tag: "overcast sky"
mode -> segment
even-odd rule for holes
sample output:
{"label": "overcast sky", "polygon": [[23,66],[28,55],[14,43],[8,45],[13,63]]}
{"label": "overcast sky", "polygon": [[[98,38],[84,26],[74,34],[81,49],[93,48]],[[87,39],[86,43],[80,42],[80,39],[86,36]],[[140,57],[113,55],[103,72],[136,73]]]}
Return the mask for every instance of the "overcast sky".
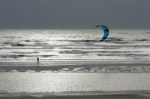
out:
{"label": "overcast sky", "polygon": [[25,28],[29,29],[36,28],[85,28],[93,28],[97,24],[107,24],[113,28],[150,28],[150,0],[0,0],[0,28]]}

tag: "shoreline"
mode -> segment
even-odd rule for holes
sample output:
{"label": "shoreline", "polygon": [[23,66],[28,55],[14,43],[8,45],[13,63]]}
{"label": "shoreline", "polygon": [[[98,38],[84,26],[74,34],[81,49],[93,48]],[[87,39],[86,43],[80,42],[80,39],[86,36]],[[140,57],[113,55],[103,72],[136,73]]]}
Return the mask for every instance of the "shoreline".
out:
{"label": "shoreline", "polygon": [[79,91],[77,92],[58,92],[46,93],[42,92],[32,93],[27,93],[23,92],[19,93],[20,92],[16,93],[0,93],[0,99],[67,99],[65,98],[74,99],[150,99],[150,93],[149,95],[150,91],[149,90],[145,91],[134,90],[130,90],[128,91],[109,91],[111,92],[107,91],[106,92],[104,91],[94,91],[90,92],[92,91],[84,92]]}
{"label": "shoreline", "polygon": [[108,64],[110,63],[105,64],[101,63],[89,64],[82,63],[79,65],[72,64],[68,65],[70,64],[55,65],[51,64],[50,66],[41,64],[38,65],[34,64],[28,64],[27,66],[23,64],[19,63],[21,64],[4,64],[1,66],[0,67],[0,72],[42,72],[59,73],[150,73],[150,63],[118,63],[114,64],[116,63]]}
{"label": "shoreline", "polygon": [[4,97],[0,97],[0,99],[68,99],[66,98],[71,99],[149,99],[149,97],[136,95],[87,95],[89,96],[77,95],[78,96],[74,95],[72,96],[46,96],[42,97],[30,96],[16,96]]}

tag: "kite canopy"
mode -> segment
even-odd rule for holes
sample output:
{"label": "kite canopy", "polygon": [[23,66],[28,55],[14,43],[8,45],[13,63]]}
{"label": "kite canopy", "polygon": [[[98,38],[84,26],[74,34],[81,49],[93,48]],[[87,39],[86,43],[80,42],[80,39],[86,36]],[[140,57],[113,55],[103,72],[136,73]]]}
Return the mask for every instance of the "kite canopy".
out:
{"label": "kite canopy", "polygon": [[102,37],[101,41],[103,41],[107,39],[109,35],[109,30],[107,26],[105,25],[98,25],[95,27],[99,27],[103,29],[104,33],[103,37]]}

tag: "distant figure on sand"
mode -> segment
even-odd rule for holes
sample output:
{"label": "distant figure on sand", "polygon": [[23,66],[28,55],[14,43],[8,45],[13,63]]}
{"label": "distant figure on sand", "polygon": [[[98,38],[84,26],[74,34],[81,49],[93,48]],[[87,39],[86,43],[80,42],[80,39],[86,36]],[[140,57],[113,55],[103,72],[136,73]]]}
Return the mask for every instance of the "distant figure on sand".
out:
{"label": "distant figure on sand", "polygon": [[40,63],[39,57],[37,57],[37,63],[39,66],[39,61]]}

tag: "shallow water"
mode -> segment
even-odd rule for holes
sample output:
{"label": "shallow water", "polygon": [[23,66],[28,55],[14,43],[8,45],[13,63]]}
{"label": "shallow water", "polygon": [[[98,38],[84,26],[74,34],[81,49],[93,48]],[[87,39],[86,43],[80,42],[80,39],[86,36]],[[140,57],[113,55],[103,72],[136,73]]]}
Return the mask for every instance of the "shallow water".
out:
{"label": "shallow water", "polygon": [[[29,67],[30,66],[72,66],[84,66],[89,64],[92,66],[96,64],[97,65],[102,66],[104,67],[103,63],[110,65],[110,63],[121,63],[121,66],[125,66],[123,64],[126,66],[133,64],[143,63],[144,64],[140,66],[146,66],[146,68],[148,63],[149,65],[150,55],[150,35],[149,30],[111,30],[111,34],[109,39],[107,41],[101,42],[99,41],[102,37],[103,32],[95,29],[91,29],[87,30],[1,30],[0,33],[0,70],[3,71],[8,71],[9,66],[14,67],[13,70],[18,67],[23,66]],[[38,56],[40,60],[40,64],[37,64],[37,58]],[[4,69],[5,66],[8,69]],[[83,70],[86,69],[85,67]],[[57,68],[56,71],[58,71]],[[61,71],[61,69],[58,70]],[[73,68],[76,69],[75,67]],[[81,67],[80,70],[81,72]]]}
{"label": "shallow water", "polygon": [[[38,56],[40,58],[41,62],[49,61],[51,59],[70,59],[74,60],[87,59],[96,60],[94,59],[105,60],[118,59],[122,61],[127,61],[131,60],[134,61],[138,61],[135,58],[139,57],[139,60],[146,60],[150,53],[149,51],[150,43],[149,45],[150,39],[149,40],[150,34],[145,31],[141,30],[119,30],[121,31],[113,30],[111,32],[110,39],[104,42],[100,42],[99,40],[101,39],[102,35],[101,31],[97,30],[7,30],[5,31],[0,31],[1,38],[0,41],[0,58],[1,62],[22,62],[37,61],[34,59]],[[145,56],[144,58],[142,57]]]}

